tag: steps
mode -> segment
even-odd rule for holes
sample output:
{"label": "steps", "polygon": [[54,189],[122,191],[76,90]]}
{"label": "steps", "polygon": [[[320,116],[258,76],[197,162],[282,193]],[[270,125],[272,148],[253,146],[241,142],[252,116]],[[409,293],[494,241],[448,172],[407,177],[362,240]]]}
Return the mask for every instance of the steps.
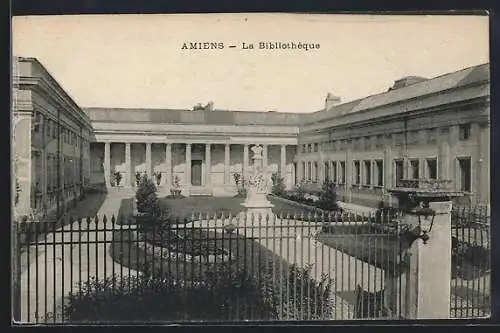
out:
{"label": "steps", "polygon": [[213,195],[213,193],[212,188],[200,186],[192,186],[189,190],[189,196],[192,197],[212,197]]}

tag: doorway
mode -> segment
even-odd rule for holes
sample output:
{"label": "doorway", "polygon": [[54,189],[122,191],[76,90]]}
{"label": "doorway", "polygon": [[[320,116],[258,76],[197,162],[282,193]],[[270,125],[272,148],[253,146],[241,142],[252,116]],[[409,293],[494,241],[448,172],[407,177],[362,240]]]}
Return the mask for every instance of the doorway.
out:
{"label": "doorway", "polygon": [[202,184],[202,160],[192,160],[191,163],[191,184],[194,186],[201,186]]}

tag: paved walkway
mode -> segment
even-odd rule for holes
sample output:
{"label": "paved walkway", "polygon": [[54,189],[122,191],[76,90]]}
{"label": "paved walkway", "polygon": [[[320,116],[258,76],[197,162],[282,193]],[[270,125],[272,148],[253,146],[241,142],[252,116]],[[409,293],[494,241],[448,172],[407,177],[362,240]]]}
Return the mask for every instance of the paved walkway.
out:
{"label": "paved walkway", "polygon": [[[46,239],[49,245],[30,246],[29,257],[23,261],[29,263],[23,271],[21,277],[21,322],[33,323],[45,321],[45,314],[54,313],[57,308],[56,318],[61,318],[61,308],[63,299],[72,291],[78,291],[78,281],[84,282],[93,277],[99,278],[110,277],[115,273],[121,272],[125,275],[137,275],[138,273],[114,262],[109,253],[109,243],[112,238],[112,231],[83,233],[77,232],[69,232],[70,228],[78,229],[78,222],[73,222],[72,226],[68,225],[48,235]],[[105,198],[97,213],[100,218],[106,213],[108,220],[106,228],[112,229],[110,217],[118,213],[123,195],[110,195]],[[84,201],[67,215],[77,215],[88,207]],[[97,228],[104,228],[105,224],[101,221],[97,224]],[[69,242],[75,242],[75,244],[62,245],[57,242]],[[89,227],[82,222],[81,230],[85,230]],[[95,223],[91,221],[91,229],[95,229]],[[88,241],[94,244],[84,244]]]}

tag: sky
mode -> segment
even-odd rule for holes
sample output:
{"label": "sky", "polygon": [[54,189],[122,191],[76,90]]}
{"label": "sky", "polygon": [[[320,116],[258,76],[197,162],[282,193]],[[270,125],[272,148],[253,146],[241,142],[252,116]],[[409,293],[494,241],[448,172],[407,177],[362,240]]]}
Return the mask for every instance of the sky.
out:
{"label": "sky", "polygon": [[[14,17],[12,24],[12,55],[38,59],[80,107],[166,108],[189,109],[196,104],[213,101],[216,109],[258,111],[297,112],[306,113],[323,109],[326,93],[332,93],[346,102],[386,91],[398,79],[411,74],[430,78],[472,66],[489,62],[488,18],[484,16],[398,16],[307,14],[184,14],[180,15],[94,15]],[[320,45],[319,49],[307,50],[259,50],[257,44],[261,42],[300,42]],[[221,50],[182,50],[183,42],[224,42],[225,48]],[[242,43],[254,44],[254,50],[242,49]],[[237,48],[227,48],[231,44]]]}

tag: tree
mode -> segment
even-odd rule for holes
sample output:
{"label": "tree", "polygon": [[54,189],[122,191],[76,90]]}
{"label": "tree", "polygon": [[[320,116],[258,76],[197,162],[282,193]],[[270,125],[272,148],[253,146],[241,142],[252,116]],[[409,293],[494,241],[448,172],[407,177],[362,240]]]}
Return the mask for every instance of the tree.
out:
{"label": "tree", "polygon": [[333,211],[338,209],[338,207],[336,203],[337,200],[335,184],[330,180],[327,180],[323,183],[319,197],[318,203],[321,208],[328,211]]}
{"label": "tree", "polygon": [[153,181],[144,174],[139,181],[137,190],[136,194],[137,212],[145,214],[152,216],[158,217],[161,213],[160,205],[158,200],[157,193],[157,189]]}
{"label": "tree", "polygon": [[271,177],[271,179],[273,183],[271,193],[278,196],[282,196],[285,194],[286,188],[283,177],[282,177],[277,173],[273,173]]}

